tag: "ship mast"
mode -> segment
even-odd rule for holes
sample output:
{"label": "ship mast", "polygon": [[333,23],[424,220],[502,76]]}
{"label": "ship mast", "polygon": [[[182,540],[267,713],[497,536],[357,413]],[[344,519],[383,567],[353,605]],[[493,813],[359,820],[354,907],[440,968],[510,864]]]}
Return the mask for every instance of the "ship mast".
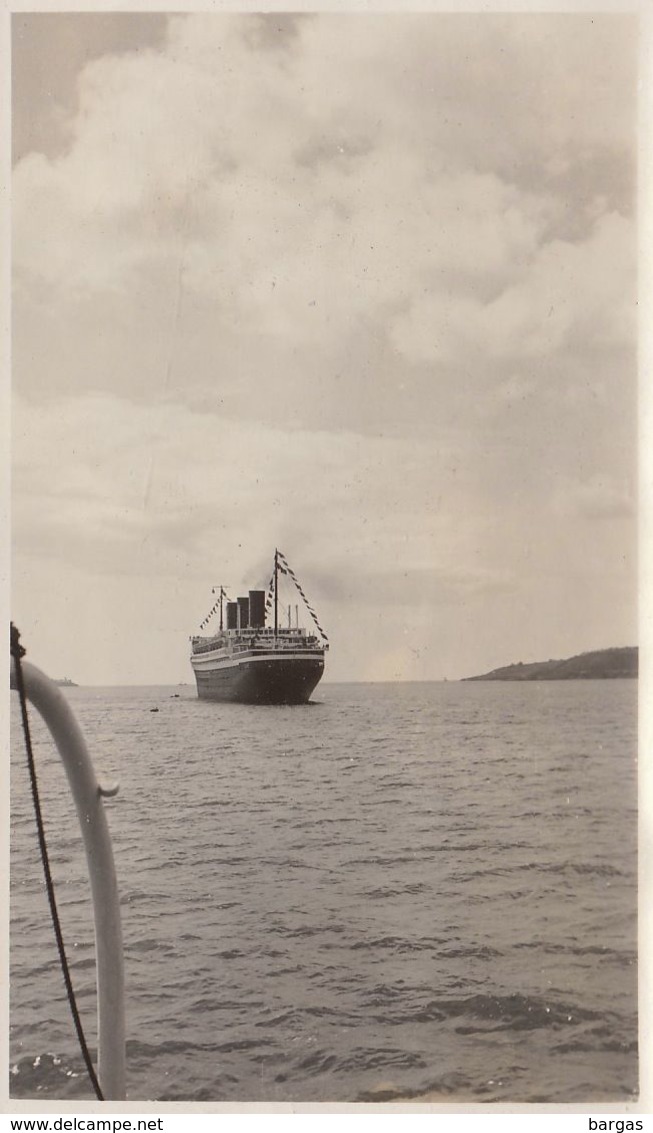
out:
{"label": "ship mast", "polygon": [[[219,597],[220,601],[220,631],[223,631],[223,598],[226,597],[226,592],[223,585],[220,583],[220,593]],[[212,593],[214,593],[217,587],[212,587]]]}

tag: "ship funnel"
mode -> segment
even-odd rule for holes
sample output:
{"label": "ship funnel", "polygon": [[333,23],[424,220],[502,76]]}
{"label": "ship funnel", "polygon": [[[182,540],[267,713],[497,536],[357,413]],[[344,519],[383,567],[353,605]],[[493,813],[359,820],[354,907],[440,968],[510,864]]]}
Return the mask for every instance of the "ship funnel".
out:
{"label": "ship funnel", "polygon": [[228,601],[226,607],[226,628],[229,630],[236,630],[238,627],[238,603],[233,601]]}
{"label": "ship funnel", "polygon": [[238,608],[238,628],[242,630],[249,627],[249,598],[239,596],[237,600]]}
{"label": "ship funnel", "polygon": [[265,608],[266,592],[263,590],[249,590],[249,622],[250,628],[256,629],[263,628],[265,624]]}

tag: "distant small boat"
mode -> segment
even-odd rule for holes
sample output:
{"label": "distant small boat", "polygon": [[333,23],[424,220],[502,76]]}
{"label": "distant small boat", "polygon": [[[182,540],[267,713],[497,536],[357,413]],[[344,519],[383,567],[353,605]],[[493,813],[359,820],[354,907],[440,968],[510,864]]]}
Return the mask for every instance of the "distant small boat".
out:
{"label": "distant small boat", "polygon": [[[196,677],[198,698],[245,704],[302,704],[307,702],[323,674],[328,640],[294,573],[283,554],[277,550],[274,559],[274,568],[267,594],[265,590],[250,590],[248,597],[239,597],[236,602],[228,600],[225,590],[220,585],[219,598],[203,624],[219,611],[219,631],[211,636],[192,636],[190,663]],[[292,628],[289,608],[287,629],[280,626],[278,593],[280,573],[292,581],[312,618],[317,632],[299,626],[296,611],[296,625]],[[223,606],[226,597],[226,627]],[[272,625],[265,624],[269,614]]]}
{"label": "distant small boat", "polygon": [[66,678],[54,680],[54,684],[60,687],[80,687],[74,682],[66,677]]}

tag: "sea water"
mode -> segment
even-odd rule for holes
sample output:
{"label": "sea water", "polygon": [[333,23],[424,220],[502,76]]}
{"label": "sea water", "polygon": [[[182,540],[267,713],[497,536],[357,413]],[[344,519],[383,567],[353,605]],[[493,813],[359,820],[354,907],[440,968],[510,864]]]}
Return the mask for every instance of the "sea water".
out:
{"label": "sea water", "polygon": [[[255,707],[199,702],[193,688],[66,688],[99,771],[120,781],[120,794],[106,803],[121,893],[126,972],[128,1097],[133,1100],[351,1102],[396,1100],[555,1102],[626,1099],[637,1092],[636,889],[636,681],[525,683],[321,684],[307,707]],[[12,705],[12,774],[10,1090],[14,1098],[91,1099],[63,989],[38,853],[18,706]],[[56,891],[80,1009],[91,1048],[96,1043],[94,950],[91,907],[81,837],[62,766],[34,709],[30,713]]]}

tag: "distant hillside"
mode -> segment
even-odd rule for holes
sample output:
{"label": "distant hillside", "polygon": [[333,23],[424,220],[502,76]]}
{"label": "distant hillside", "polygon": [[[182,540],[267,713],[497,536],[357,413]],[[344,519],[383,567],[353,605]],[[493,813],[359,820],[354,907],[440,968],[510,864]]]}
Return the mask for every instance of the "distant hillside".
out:
{"label": "distant hillside", "polygon": [[585,653],[566,659],[524,664],[520,662],[496,669],[486,674],[463,679],[474,681],[526,681],[549,680],[636,678],[638,677],[638,647],[621,647]]}

